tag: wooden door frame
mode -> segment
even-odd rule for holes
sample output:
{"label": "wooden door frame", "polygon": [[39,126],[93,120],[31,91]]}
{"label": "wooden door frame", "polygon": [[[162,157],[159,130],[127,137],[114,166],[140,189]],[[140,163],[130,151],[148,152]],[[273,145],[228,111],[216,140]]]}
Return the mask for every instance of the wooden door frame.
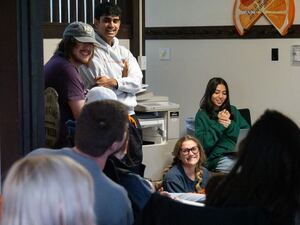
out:
{"label": "wooden door frame", "polygon": [[0,65],[1,80],[0,84],[2,105],[1,110],[1,128],[0,139],[1,161],[1,175],[3,175],[15,161],[34,148],[42,146],[44,142],[43,127],[43,94],[44,84],[42,68],[43,64],[43,48],[41,30],[42,1],[38,0],[12,0],[10,1],[4,1],[1,7],[0,19],[7,22],[3,22],[5,32],[1,36],[1,47],[2,53],[0,57],[1,67]]}

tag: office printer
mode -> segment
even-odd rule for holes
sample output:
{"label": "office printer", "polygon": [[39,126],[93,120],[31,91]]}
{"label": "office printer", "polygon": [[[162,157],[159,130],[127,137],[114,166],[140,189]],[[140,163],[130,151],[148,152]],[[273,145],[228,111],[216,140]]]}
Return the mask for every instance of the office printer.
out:
{"label": "office printer", "polygon": [[151,92],[145,92],[137,95],[137,106],[135,107],[135,111],[143,130],[143,138],[144,144],[158,144],[163,143],[171,139],[179,139],[179,126],[180,122],[179,115],[179,105],[175,103],[170,102],[167,96],[156,96]]}
{"label": "office printer", "polygon": [[143,135],[143,164],[146,165],[144,176],[152,180],[159,180],[162,178],[162,174],[165,168],[172,163],[172,152],[176,142],[179,138],[179,126],[180,122],[179,105],[174,103],[170,102],[168,97],[164,96],[156,96],[150,91],[145,91],[142,93],[137,94],[137,105],[135,109],[136,114],[142,127]]}

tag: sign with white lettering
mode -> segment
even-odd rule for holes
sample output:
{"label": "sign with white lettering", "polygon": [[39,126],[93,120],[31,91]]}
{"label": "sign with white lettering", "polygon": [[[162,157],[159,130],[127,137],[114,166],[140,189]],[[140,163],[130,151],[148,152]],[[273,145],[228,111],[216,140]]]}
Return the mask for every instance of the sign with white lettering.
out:
{"label": "sign with white lettering", "polygon": [[294,0],[235,0],[234,8],[233,13],[233,18],[235,26],[239,34],[242,35],[252,27],[261,16],[265,16],[281,35],[283,36],[287,34],[288,30],[292,25],[294,20],[295,12],[295,7]]}

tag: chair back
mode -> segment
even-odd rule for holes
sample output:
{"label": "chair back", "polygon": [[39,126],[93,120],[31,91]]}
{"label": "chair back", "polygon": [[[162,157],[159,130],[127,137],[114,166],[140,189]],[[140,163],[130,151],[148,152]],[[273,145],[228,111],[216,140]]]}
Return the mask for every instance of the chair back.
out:
{"label": "chair back", "polygon": [[238,109],[240,113],[250,126],[251,126],[251,116],[249,108],[241,108],[243,109]]}
{"label": "chair back", "polygon": [[135,220],[134,225],[270,225],[270,215],[262,209],[256,208],[223,208],[205,207],[189,205],[159,194],[159,193],[152,194],[145,207]]}
{"label": "chair back", "polygon": [[185,120],[186,134],[189,135],[195,136],[195,118],[193,117],[187,117]]}
{"label": "chair back", "polygon": [[48,88],[44,90],[44,112],[45,118],[44,116],[45,136],[45,143],[46,147],[48,147],[53,148],[55,145],[57,141],[59,136],[60,120],[60,113],[58,101],[58,96],[57,91],[53,88],[52,87],[48,87]]}

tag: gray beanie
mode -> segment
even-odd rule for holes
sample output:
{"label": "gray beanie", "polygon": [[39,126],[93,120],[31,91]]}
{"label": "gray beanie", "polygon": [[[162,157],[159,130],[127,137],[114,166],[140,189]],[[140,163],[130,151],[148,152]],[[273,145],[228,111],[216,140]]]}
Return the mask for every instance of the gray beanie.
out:
{"label": "gray beanie", "polygon": [[99,46],[99,44],[96,40],[95,37],[95,33],[93,28],[91,25],[81,22],[72,22],[66,27],[64,31],[63,36],[64,39],[68,37],[74,37],[77,41],[85,43],[92,43],[96,45],[97,46]]}
{"label": "gray beanie", "polygon": [[89,90],[88,94],[87,92],[85,103],[87,104],[91,103],[95,101],[104,100],[117,100],[117,97],[115,93],[111,89],[107,88],[100,86],[102,87],[95,87]]}

